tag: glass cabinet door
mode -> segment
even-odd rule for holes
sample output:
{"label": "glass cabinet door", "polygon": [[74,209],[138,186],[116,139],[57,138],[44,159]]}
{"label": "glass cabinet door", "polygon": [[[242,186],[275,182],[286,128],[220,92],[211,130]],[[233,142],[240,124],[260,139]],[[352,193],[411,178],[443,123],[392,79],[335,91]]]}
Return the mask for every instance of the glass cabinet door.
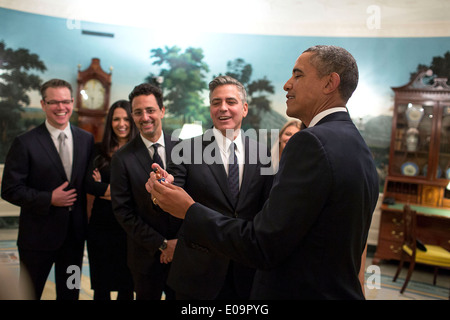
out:
{"label": "glass cabinet door", "polygon": [[450,179],[450,103],[443,104],[441,127],[440,135],[439,157],[437,177],[443,179]]}
{"label": "glass cabinet door", "polygon": [[413,102],[397,105],[397,120],[395,133],[393,162],[391,162],[391,173],[397,175],[404,176],[427,177],[428,164],[431,144],[431,138],[433,122],[433,105],[427,105]]}

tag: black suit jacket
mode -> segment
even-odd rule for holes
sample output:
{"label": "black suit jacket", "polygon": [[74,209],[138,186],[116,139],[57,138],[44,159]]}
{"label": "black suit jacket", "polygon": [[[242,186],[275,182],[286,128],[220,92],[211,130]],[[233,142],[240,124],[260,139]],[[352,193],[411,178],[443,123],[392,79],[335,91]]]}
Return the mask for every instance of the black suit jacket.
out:
{"label": "black suit jacket", "polygon": [[52,191],[66,181],[67,179],[60,157],[44,122],[37,127],[16,137],[13,142],[6,159],[2,182],[2,198],[11,203],[20,207],[18,243],[19,248],[30,250],[56,250],[61,246],[66,237],[70,219],[72,220],[75,237],[80,240],[85,238],[86,234],[87,215],[86,210],[86,196],[84,186],[84,179],[93,148],[94,142],[93,135],[71,124],[73,139],[73,163],[71,180],[68,188],[75,188],[77,193],[77,199],[70,212],[68,207],[56,207],[51,204]]}
{"label": "black suit jacket", "polygon": [[[269,194],[273,179],[269,163],[262,165],[259,152],[263,152],[270,161],[270,156],[266,147],[247,137],[244,138],[245,154],[245,163],[239,197],[236,208],[233,207],[227,181],[227,175],[221,160],[218,146],[211,131],[201,136],[180,142],[175,148],[168,170],[175,178],[174,184],[181,186],[196,201],[219,212],[225,216],[250,221],[261,209]],[[214,299],[220,291],[224,283],[230,260],[229,258],[188,241],[189,236],[181,227],[179,237],[168,279],[169,286],[177,292],[195,299]],[[248,297],[250,292],[255,270],[235,262],[232,270],[237,291],[243,297]],[[266,170],[266,175],[261,175],[261,169]],[[179,158],[175,159],[176,154]]]}
{"label": "black suit jacket", "polygon": [[268,200],[263,209],[255,218],[253,223],[232,220],[198,203],[192,205],[187,212],[184,227],[190,241],[214,250],[239,261],[258,268],[252,291],[252,298],[259,299],[364,299],[358,276],[360,269],[361,256],[365,247],[372,216],[379,195],[378,178],[371,152],[346,112],[338,112],[325,117],[314,127],[301,130],[288,141],[281,158],[280,167]]}
{"label": "black suit jacket", "polygon": [[[181,223],[179,219],[174,218],[167,213],[160,210],[154,206],[149,193],[145,190],[145,185],[150,176],[152,160],[146,147],[140,135],[137,136],[113,155],[111,163],[111,196],[114,213],[118,221],[127,233],[127,246],[128,264],[131,271],[147,275],[153,263],[159,263],[159,248],[165,239],[174,239]],[[171,151],[176,142],[171,140],[171,136],[165,133],[165,142],[166,160],[170,161]]]}

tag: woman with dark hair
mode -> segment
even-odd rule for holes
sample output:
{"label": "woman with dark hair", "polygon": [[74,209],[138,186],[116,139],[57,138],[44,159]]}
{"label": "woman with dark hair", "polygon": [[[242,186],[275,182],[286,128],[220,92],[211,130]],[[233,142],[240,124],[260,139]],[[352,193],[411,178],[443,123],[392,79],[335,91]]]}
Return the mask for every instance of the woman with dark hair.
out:
{"label": "woman with dark hair", "polygon": [[86,179],[86,188],[88,193],[95,196],[88,227],[87,245],[90,269],[91,287],[94,291],[94,300],[110,300],[110,291],[118,291],[117,300],[133,300],[133,284],[131,275],[126,262],[126,234],[115,218],[112,208],[110,192],[110,163],[113,154],[136,135],[137,130],[132,119],[130,103],[126,100],[119,100],[111,106],[107,115],[102,142],[96,144],[93,158]]}

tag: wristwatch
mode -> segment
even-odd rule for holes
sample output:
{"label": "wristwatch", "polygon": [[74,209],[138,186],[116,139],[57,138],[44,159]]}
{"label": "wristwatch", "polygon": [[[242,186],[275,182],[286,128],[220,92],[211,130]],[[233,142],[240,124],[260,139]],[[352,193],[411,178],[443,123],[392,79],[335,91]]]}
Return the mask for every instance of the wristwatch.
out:
{"label": "wristwatch", "polygon": [[159,248],[160,251],[162,251],[166,249],[167,247],[167,243],[168,243],[166,239],[165,238],[162,244]]}

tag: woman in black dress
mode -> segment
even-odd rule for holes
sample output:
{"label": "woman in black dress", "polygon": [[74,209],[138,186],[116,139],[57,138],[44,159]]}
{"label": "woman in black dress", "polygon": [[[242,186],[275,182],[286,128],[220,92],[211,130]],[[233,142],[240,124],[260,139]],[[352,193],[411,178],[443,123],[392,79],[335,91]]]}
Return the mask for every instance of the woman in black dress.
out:
{"label": "woman in black dress", "polygon": [[110,291],[118,291],[117,300],[133,300],[133,284],[131,275],[126,262],[126,233],[118,223],[113,213],[110,195],[110,164],[113,153],[134,137],[137,131],[131,115],[131,107],[129,102],[125,100],[119,100],[111,106],[107,115],[102,142],[96,144],[95,152],[86,179],[86,187],[89,194],[95,196],[88,226],[87,248],[89,257],[91,287],[94,291],[94,300],[110,300]]}

